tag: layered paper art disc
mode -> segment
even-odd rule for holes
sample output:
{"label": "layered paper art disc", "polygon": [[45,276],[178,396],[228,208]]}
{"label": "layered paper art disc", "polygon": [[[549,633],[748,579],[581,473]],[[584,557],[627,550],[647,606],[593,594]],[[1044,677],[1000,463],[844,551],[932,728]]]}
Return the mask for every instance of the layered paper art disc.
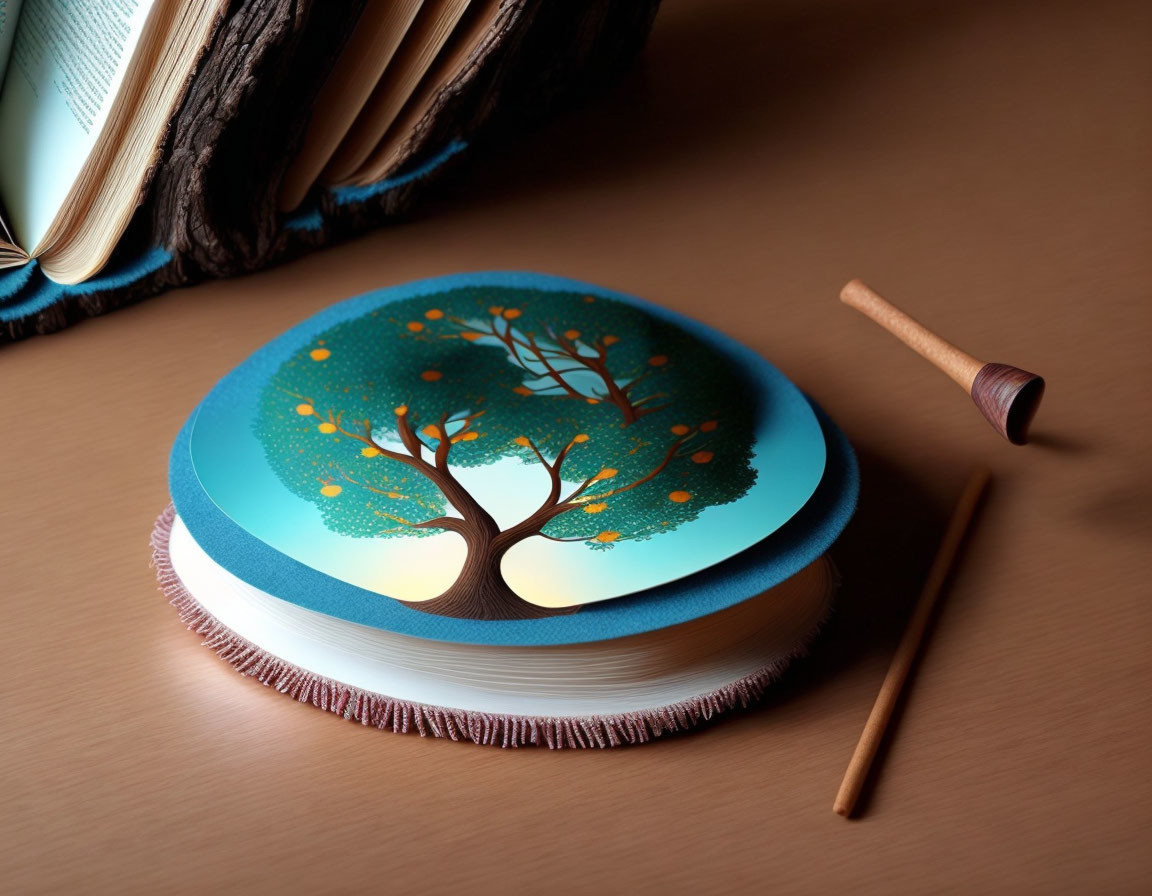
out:
{"label": "layered paper art disc", "polygon": [[308,320],[255,354],[211,391],[194,416],[187,450],[198,483],[215,507],[245,531],[287,557],[367,592],[416,604],[460,588],[484,588],[494,569],[517,599],[546,609],[588,604],[643,591],[697,572],[739,553],[781,527],[809,500],[824,474],[826,451],[820,425],[804,397],[771,366],[709,328],[654,306],[589,285],[539,275],[481,274],[443,278],[381,291],[341,303]]}

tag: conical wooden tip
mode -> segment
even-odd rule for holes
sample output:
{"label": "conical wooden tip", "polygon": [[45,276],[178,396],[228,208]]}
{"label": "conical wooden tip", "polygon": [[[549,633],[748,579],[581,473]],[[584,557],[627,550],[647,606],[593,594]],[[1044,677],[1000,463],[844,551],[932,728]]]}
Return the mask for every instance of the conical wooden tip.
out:
{"label": "conical wooden tip", "polygon": [[994,427],[1013,444],[1022,445],[1027,443],[1028,429],[1042,399],[1045,387],[1045,383],[1042,377],[1009,365],[989,362],[981,368],[972,383],[970,392],[973,400],[982,413]]}

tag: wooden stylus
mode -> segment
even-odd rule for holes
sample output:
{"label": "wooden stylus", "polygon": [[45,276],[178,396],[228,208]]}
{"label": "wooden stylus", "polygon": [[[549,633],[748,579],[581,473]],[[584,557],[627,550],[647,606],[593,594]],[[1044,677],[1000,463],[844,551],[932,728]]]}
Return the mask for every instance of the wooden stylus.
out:
{"label": "wooden stylus", "polygon": [[990,472],[981,466],[971,473],[949,523],[920,595],[897,648],[872,710],[850,762],[833,807],[837,814],[848,817],[852,812],[883,737],[893,711],[918,652],[934,607],[990,478]]}
{"label": "wooden stylus", "polygon": [[986,419],[1006,438],[1014,444],[1026,444],[1029,426],[1042,398],[1045,384],[1040,376],[1010,365],[983,362],[954,346],[890,303],[857,278],[841,289],[841,300],[873,320],[944,372],[967,392]]}

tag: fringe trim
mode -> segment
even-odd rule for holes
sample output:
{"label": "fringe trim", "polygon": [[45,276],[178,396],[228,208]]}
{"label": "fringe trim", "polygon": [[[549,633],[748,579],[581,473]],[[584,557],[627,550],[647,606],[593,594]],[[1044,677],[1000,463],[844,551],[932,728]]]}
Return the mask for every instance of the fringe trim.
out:
{"label": "fringe trim", "polygon": [[613,715],[546,717],[494,714],[415,703],[352,687],[316,674],[278,658],[224,626],[187,591],[172,566],[169,553],[169,539],[176,512],[171,503],[157,519],[151,537],[152,558],[160,588],[188,628],[203,638],[202,643],[241,673],[295,699],[344,718],[376,728],[502,747],[545,746],[550,749],[575,748],[608,748],[649,742],[659,737],[687,731],[731,710],[745,709],[760,698],[793,659],[803,656],[819,625],[789,655],[717,690],[666,706]]}

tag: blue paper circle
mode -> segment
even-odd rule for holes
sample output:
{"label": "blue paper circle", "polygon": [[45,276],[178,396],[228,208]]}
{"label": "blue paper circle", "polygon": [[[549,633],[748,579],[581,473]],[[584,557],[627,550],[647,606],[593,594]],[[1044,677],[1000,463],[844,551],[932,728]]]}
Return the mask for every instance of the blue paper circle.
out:
{"label": "blue paper circle", "polygon": [[[855,461],[843,435],[818,411],[827,446],[827,465],[817,491],[799,513],[781,529],[743,553],[687,577],[625,597],[586,606],[573,615],[537,620],[483,622],[432,616],[319,571],[276,550],[238,525],[216,506],[199,481],[189,449],[196,412],[185,426],[174,447],[170,472],[172,494],[177,510],[199,544],[221,565],[256,587],[305,607],[354,622],[421,637],[462,642],[527,645],[568,643],[613,638],[665,627],[723,609],[783,581],[820,555],[840,532],[854,507],[857,484]],[[242,396],[252,383],[277,365],[286,350],[300,345],[300,331],[350,316],[348,306],[380,301],[379,295],[370,295],[337,305],[269,344],[228,376],[209,395],[217,400]],[[766,395],[790,397],[795,389],[773,368],[748,349],[695,321],[617,293],[595,291],[641,305],[653,314],[671,320],[732,359]],[[531,274],[487,273],[441,278],[386,292],[403,296],[479,283],[558,289],[589,289],[588,284]]]}

